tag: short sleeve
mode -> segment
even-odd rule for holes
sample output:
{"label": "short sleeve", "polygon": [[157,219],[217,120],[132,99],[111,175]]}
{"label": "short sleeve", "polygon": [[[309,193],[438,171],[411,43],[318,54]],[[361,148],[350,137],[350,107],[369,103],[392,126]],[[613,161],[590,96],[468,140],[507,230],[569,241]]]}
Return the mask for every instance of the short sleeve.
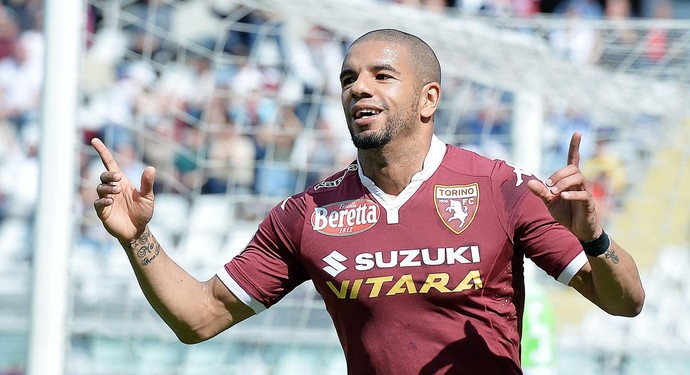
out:
{"label": "short sleeve", "polygon": [[218,275],[227,287],[241,300],[257,313],[275,304],[296,287],[309,278],[297,255],[299,247],[304,220],[304,208],[299,197],[290,197],[272,209],[270,213],[259,226],[254,236],[244,250],[225,265]]}
{"label": "short sleeve", "polygon": [[522,252],[548,274],[561,283],[568,284],[572,278],[588,260],[582,254],[582,248],[576,237],[566,228],[555,221],[541,199],[534,195],[527,186],[528,181],[535,178],[532,174],[519,168],[502,162],[499,171],[501,183],[499,189],[505,211],[508,216],[508,229],[512,231],[512,239],[516,249]]}

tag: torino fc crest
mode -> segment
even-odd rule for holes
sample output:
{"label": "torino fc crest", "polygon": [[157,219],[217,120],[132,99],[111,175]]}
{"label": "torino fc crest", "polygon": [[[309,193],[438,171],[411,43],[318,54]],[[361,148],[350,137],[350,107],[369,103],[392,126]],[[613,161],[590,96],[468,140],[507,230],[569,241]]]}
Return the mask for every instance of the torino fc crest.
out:
{"label": "torino fc crest", "polygon": [[436,185],[434,191],[434,200],[437,212],[439,216],[446,226],[455,233],[459,234],[469,227],[475,216],[478,208],[479,198],[478,184],[475,183],[467,185],[460,185],[450,186]]}

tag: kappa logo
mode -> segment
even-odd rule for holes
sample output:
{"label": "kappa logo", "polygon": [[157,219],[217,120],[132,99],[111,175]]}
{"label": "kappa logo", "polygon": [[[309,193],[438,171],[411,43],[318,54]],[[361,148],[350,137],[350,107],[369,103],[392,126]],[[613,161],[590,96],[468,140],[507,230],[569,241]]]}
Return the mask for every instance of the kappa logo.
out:
{"label": "kappa logo", "polygon": [[525,170],[515,165],[509,163],[505,163],[509,166],[513,168],[513,172],[515,173],[516,177],[516,182],[515,187],[520,186],[524,181],[523,177],[521,176],[532,176],[534,175],[530,172]]}
{"label": "kappa logo", "polygon": [[434,191],[434,200],[437,212],[444,224],[452,231],[458,235],[467,229],[475,217],[479,203],[479,191],[477,182],[472,184],[451,186],[436,185]]}
{"label": "kappa logo", "polygon": [[325,206],[317,207],[313,211],[310,219],[313,230],[326,235],[335,236],[343,236],[354,235],[365,231],[373,227],[378,221],[380,217],[380,208],[375,202],[369,199],[357,199],[333,203]]}

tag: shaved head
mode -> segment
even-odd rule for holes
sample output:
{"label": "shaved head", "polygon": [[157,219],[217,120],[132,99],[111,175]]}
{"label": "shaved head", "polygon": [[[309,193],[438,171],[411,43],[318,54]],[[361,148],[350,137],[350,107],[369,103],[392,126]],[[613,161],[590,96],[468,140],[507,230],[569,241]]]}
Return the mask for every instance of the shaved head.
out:
{"label": "shaved head", "polygon": [[441,72],[439,60],[434,52],[429,45],[417,36],[394,29],[381,29],[371,31],[363,35],[354,41],[350,47],[362,42],[371,41],[383,41],[397,44],[402,46],[407,49],[410,66],[414,69],[417,77],[417,85],[420,87],[431,82],[441,83]]}

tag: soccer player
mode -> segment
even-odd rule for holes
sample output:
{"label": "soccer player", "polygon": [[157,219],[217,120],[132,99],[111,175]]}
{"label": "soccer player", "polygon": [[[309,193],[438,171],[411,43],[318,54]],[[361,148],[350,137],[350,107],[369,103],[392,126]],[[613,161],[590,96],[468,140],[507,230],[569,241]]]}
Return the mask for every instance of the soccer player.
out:
{"label": "soccer player", "polygon": [[580,134],[573,134],[567,165],[542,182],[521,168],[442,143],[434,134],[434,115],[441,93],[439,63],[432,49],[417,37],[400,31],[386,29],[369,32],[352,43],[343,63],[340,77],[344,115],[358,153],[357,159],[340,172],[298,194],[288,197],[271,210],[246,248],[205,282],[197,281],[168,257],[146,225],[152,217],[154,168],[149,166],[142,175],[140,190],[136,190],[119,169],[108,149],[97,139],[91,141],[106,167],[97,190],[96,210],[106,229],[124,246],[146,298],[183,343],[204,341],[274,304],[301,283],[311,279],[324,300],[343,347],[350,374],[520,374],[520,340],[524,299],[523,258],[527,257],[560,282],[567,284],[605,311],[613,315],[636,316],[641,310],[645,295],[632,257],[611,239],[598,223],[593,198],[578,167]]}

